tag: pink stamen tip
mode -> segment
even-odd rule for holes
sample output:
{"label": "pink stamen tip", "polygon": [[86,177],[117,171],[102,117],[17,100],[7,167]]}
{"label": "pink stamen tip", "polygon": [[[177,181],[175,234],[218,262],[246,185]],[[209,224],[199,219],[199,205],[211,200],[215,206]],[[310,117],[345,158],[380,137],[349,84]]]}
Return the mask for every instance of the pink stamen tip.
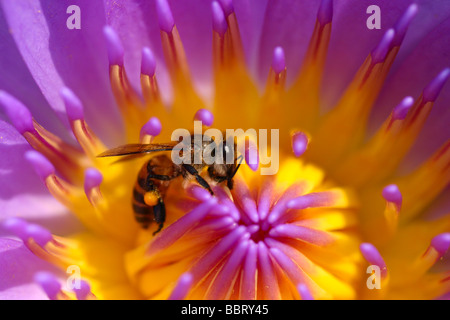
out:
{"label": "pink stamen tip", "polygon": [[431,242],[431,246],[442,256],[446,253],[450,246],[450,233],[443,233],[434,237]]}
{"label": "pink stamen tip", "polygon": [[377,265],[381,270],[381,272],[382,276],[386,276],[387,268],[384,260],[375,246],[369,243],[362,243],[360,246],[360,250],[363,256],[369,263],[373,265]]}
{"label": "pink stamen tip", "polygon": [[295,132],[292,136],[292,149],[294,153],[297,157],[301,156],[306,150],[308,146],[308,137],[302,132]]}
{"label": "pink stamen tip", "polygon": [[156,61],[153,53],[150,48],[146,47],[145,46],[142,50],[141,72],[141,73],[152,77],[153,77],[155,73],[156,67]]}
{"label": "pink stamen tip", "polygon": [[286,69],[286,65],[285,56],[283,48],[278,46],[274,49],[272,61],[272,68],[277,75]]}
{"label": "pink stamen tip", "polygon": [[180,277],[172,293],[169,298],[169,300],[180,300],[184,299],[187,295],[192,286],[193,282],[193,276],[189,273],[185,273],[180,276]]}
{"label": "pink stamen tip", "polygon": [[318,192],[316,193],[312,193],[297,197],[287,202],[286,206],[287,208],[300,210],[312,207],[319,207],[328,206],[332,205],[335,200],[335,198],[332,193],[328,192]]}
{"label": "pink stamen tip", "polygon": [[24,219],[15,217],[13,217],[5,220],[2,224],[3,228],[8,231],[20,238],[21,240],[25,242],[28,238],[26,231],[26,228],[28,224]]}
{"label": "pink stamen tip", "polygon": [[25,158],[33,167],[35,171],[42,180],[44,180],[50,175],[54,174],[55,170],[54,166],[53,165],[45,156],[38,152],[34,150],[30,150],[25,153]]}
{"label": "pink stamen tip", "polygon": [[437,98],[441,91],[444,85],[448,79],[450,75],[450,68],[446,68],[440,72],[427,86],[424,90],[423,92],[423,96],[424,102],[434,102]]}
{"label": "pink stamen tip", "polygon": [[372,63],[377,64],[375,63],[383,62],[386,57],[387,54],[392,47],[392,42],[394,38],[395,34],[395,30],[391,28],[385,33],[377,47],[373,50],[371,54],[372,56]]}
{"label": "pink stamen tip", "polygon": [[303,300],[314,300],[313,296],[311,295],[310,291],[306,285],[304,284],[298,284],[297,289],[300,295],[302,301]]}
{"label": "pink stamen tip", "polygon": [[119,36],[113,28],[109,26],[105,26],[103,29],[103,33],[106,40],[108,52],[108,56],[110,65],[116,65],[123,66],[124,50]]}
{"label": "pink stamen tip", "polygon": [[34,128],[32,119],[32,115],[25,105],[18,100],[14,97],[4,91],[0,91],[0,103],[3,107],[3,111],[5,112],[15,128],[16,128],[18,132],[22,134],[26,132],[33,132]]}
{"label": "pink stamen tip", "polygon": [[213,124],[214,118],[212,112],[206,109],[199,109],[196,113],[194,117],[194,120],[201,121],[203,126],[204,125],[206,126],[210,126]]}
{"label": "pink stamen tip", "polygon": [[52,235],[49,230],[39,225],[35,224],[27,224],[25,227],[25,232],[27,236],[27,239],[32,238],[39,246],[43,247],[49,242],[53,239]]}
{"label": "pink stamen tip", "polygon": [[394,108],[392,116],[394,120],[404,120],[407,115],[410,109],[414,103],[414,99],[411,97],[406,97]]}
{"label": "pink stamen tip", "polygon": [[394,27],[396,35],[395,36],[393,42],[393,46],[399,46],[402,42],[409,26],[411,22],[417,13],[418,9],[418,5],[416,4],[411,4],[407,9],[405,12],[397,22]]}
{"label": "pink stamen tip", "polygon": [[255,171],[258,169],[259,165],[259,157],[257,154],[254,156],[251,155],[252,152],[250,151],[246,152],[246,162],[250,168],[251,170]]}
{"label": "pink stamen tip", "polygon": [[331,22],[332,21],[333,13],[333,1],[331,0],[322,0],[320,7],[319,6],[318,16],[317,18],[320,23],[322,26],[327,24]]}
{"label": "pink stamen tip", "polygon": [[85,175],[84,188],[86,193],[88,193],[94,188],[99,187],[99,186],[103,180],[103,176],[102,175],[97,169],[93,168],[89,168],[85,170]]}
{"label": "pink stamen tip", "polygon": [[224,215],[232,217],[231,213],[233,209],[229,203],[221,203],[212,207],[211,211],[210,209],[210,214],[213,215],[217,215],[224,216]]}
{"label": "pink stamen tip", "polygon": [[91,289],[89,283],[83,280],[80,281],[80,286],[79,288],[75,288],[73,289],[76,295],[78,301],[79,300],[86,300],[86,299],[90,293],[91,295]]}
{"label": "pink stamen tip", "polygon": [[167,0],[156,0],[156,7],[158,18],[159,25],[160,29],[166,32],[166,33],[170,33],[174,27],[175,25],[173,17],[172,12],[168,3]]}
{"label": "pink stamen tip", "polygon": [[396,205],[400,207],[402,203],[402,195],[399,189],[398,189],[397,185],[393,184],[387,186],[383,189],[382,194],[383,197],[386,201],[395,203]]}
{"label": "pink stamen tip", "polygon": [[251,142],[247,143],[249,144],[246,143],[245,152],[245,159],[246,163],[250,168],[251,170],[255,171],[258,169],[259,165],[259,153],[257,147]]}
{"label": "pink stamen tip", "polygon": [[43,272],[39,272],[34,275],[34,281],[40,285],[51,301],[52,300],[56,300],[58,295],[61,291],[61,285],[55,276],[49,272],[47,272],[41,271]]}
{"label": "pink stamen tip", "polygon": [[79,120],[84,118],[84,109],[82,104],[78,97],[75,95],[73,91],[66,87],[65,86],[62,90],[61,88],[60,94],[64,102],[66,108],[66,112],[69,119],[71,121]]}
{"label": "pink stamen tip", "polygon": [[204,218],[217,203],[217,201],[215,198],[211,198],[210,200],[203,202],[192,210],[163,230],[155,239],[151,244],[147,252],[148,254],[152,254],[169,246],[180,238],[195,225]]}
{"label": "pink stamen tip", "polygon": [[233,0],[218,0],[226,16],[227,16],[234,12]]}
{"label": "pink stamen tip", "polygon": [[200,201],[205,201],[210,199],[211,198],[211,194],[205,189],[197,185],[191,185],[193,186],[189,187],[187,191],[189,195],[196,199]]}
{"label": "pink stamen tip", "polygon": [[162,125],[160,121],[157,117],[153,117],[149,119],[149,120],[141,129],[140,135],[142,141],[142,137],[146,135],[149,135],[153,137],[159,135],[162,129]]}
{"label": "pink stamen tip", "polygon": [[228,26],[224,12],[222,8],[218,2],[214,1],[213,1],[211,5],[212,11],[212,20],[213,30],[217,32],[220,36],[224,36],[228,28]]}

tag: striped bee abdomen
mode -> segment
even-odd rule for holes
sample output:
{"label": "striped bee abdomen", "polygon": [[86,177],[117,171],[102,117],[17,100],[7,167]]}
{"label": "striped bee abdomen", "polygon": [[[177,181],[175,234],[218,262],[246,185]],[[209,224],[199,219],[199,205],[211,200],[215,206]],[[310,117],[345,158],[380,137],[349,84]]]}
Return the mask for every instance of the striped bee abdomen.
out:
{"label": "striped bee abdomen", "polygon": [[135,185],[133,191],[133,195],[132,204],[135,218],[142,228],[147,229],[154,220],[159,226],[154,235],[162,229],[166,215],[164,201],[164,197],[170,181],[180,175],[180,172],[167,155],[160,155],[153,158],[143,165],[140,171]]}

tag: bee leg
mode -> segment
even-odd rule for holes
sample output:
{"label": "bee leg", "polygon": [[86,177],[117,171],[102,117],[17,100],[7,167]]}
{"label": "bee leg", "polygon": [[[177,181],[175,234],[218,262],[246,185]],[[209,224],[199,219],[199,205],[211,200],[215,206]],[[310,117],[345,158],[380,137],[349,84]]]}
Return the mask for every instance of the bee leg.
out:
{"label": "bee leg", "polygon": [[183,166],[190,174],[194,176],[199,184],[204,188],[209,191],[211,195],[214,195],[214,193],[209,185],[206,180],[205,180],[201,177],[196,169],[190,165],[184,164],[183,165]]}
{"label": "bee leg", "polygon": [[163,201],[161,198],[157,205],[153,206],[154,219],[158,224],[158,228],[154,233],[153,231],[153,236],[160,232],[163,227],[165,220],[166,215],[164,202]]}

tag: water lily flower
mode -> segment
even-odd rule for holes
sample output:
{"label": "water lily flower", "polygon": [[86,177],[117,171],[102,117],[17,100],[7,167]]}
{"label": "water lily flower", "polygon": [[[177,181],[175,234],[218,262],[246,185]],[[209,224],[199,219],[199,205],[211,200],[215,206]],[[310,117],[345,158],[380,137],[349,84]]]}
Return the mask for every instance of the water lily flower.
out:
{"label": "water lily flower", "polygon": [[[450,114],[449,65],[450,2],[431,0],[294,1],[242,0],[78,0],[79,28],[67,28],[71,1],[0,1],[0,150],[0,299],[433,299],[449,297],[450,275],[447,251],[450,245],[449,185],[450,177]],[[268,165],[250,142],[242,152],[245,162],[234,177],[234,187],[211,182],[212,194],[193,180],[173,179],[165,191],[166,222],[158,234],[156,222],[144,230],[134,218],[132,198],[140,197],[149,204],[136,180],[140,169],[151,156],[124,161],[96,157],[106,150],[127,143],[163,143],[171,140],[171,133],[178,128],[192,129],[194,119],[202,121],[205,129],[279,129],[279,150],[279,169],[270,176],[261,172]],[[367,28],[368,7],[375,4],[380,8],[381,29]],[[142,207],[134,200],[135,210],[148,210]]]}

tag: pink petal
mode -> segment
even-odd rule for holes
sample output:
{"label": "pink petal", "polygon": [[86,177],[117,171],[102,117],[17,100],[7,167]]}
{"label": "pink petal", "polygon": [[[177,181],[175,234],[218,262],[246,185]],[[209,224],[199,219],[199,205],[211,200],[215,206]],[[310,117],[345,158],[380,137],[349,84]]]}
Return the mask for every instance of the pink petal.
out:
{"label": "pink petal", "polygon": [[[436,77],[443,69],[450,66],[450,56],[447,54],[450,49],[450,38],[447,36],[450,32],[450,17],[434,29],[413,48],[409,52],[405,53],[402,61],[398,63],[395,70],[387,80],[386,84],[374,109],[372,129],[386,118],[396,101],[400,101],[405,95],[411,95],[415,98],[418,98],[422,91],[432,79]],[[407,157],[406,170],[413,168],[426,159],[442,145],[450,136],[450,110],[448,106],[450,102],[450,84],[446,83],[438,96],[428,119],[412,150]]]}
{"label": "pink petal", "polygon": [[102,27],[106,24],[102,2],[97,1],[81,0],[76,2],[82,11],[81,30],[69,30],[66,26],[66,21],[70,15],[66,13],[68,3],[61,1],[42,2],[36,1],[3,1],[2,6],[10,31],[25,62],[44,96],[63,122],[67,124],[64,105],[59,93],[60,89],[65,85],[74,91],[84,103],[86,108],[86,119],[95,132],[108,143],[120,141],[120,132],[121,122],[110,87],[106,48],[102,35]]}
{"label": "pink petal", "polygon": [[33,282],[33,277],[36,272],[41,271],[49,271],[54,273],[58,272],[56,268],[35,256],[24,246],[22,242],[10,239],[0,238],[0,300],[25,300],[48,299],[46,295],[39,285]]}
{"label": "pink petal", "polygon": [[24,153],[31,148],[23,137],[9,124],[0,119],[0,153],[7,156],[0,157],[0,222],[10,217],[22,217],[29,221],[38,223],[61,235],[79,229],[81,225],[47,190],[42,182],[24,157]]}

